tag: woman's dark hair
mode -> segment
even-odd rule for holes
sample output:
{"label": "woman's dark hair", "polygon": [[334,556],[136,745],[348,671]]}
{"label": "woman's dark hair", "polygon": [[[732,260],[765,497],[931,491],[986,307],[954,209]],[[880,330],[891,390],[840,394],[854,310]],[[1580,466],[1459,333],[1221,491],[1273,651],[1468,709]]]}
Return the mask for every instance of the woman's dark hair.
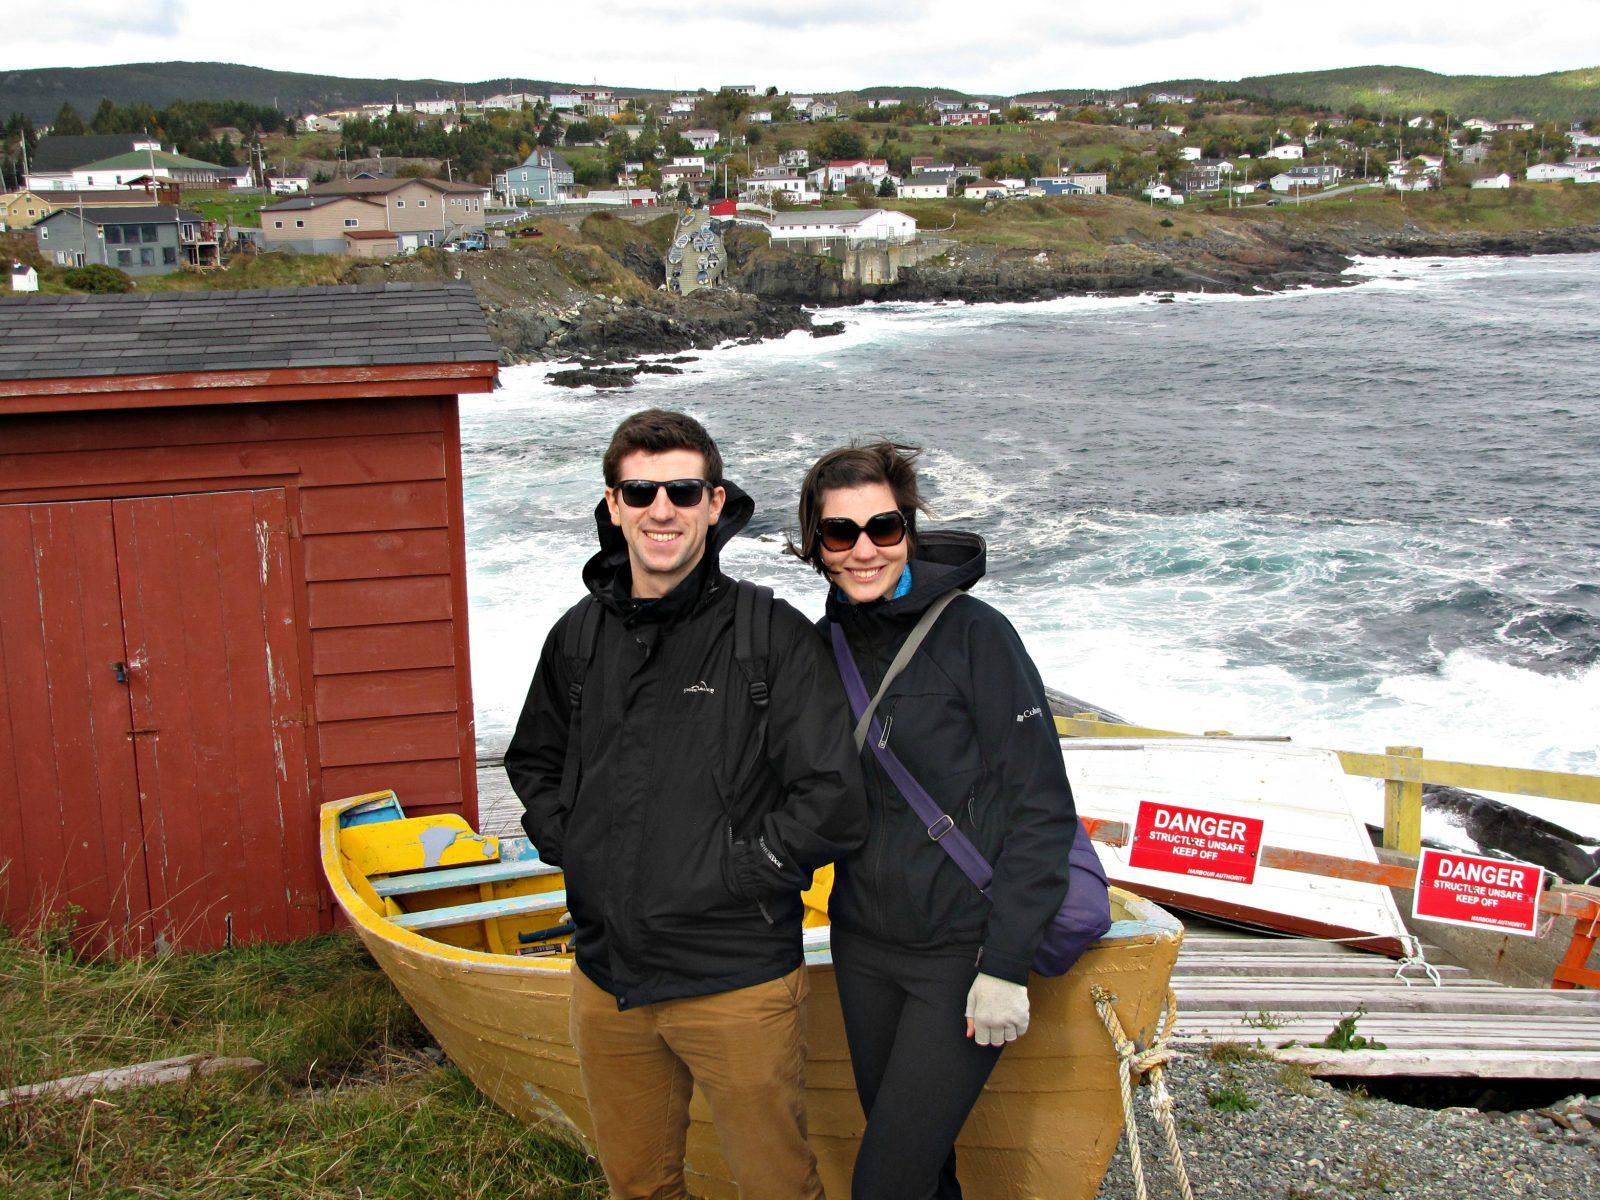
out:
{"label": "woman's dark hair", "polygon": [[914,461],[922,452],[920,448],[886,441],[837,448],[822,455],[810,468],[802,485],[798,508],[798,537],[787,540],[786,551],[807,562],[820,574],[827,574],[821,555],[819,523],[822,515],[823,497],[827,491],[879,483],[886,484],[894,495],[896,506],[906,519],[911,548],[914,554],[916,531],[916,512],[928,512],[920,494]]}
{"label": "woman's dark hair", "polygon": [[706,478],[714,487],[723,485],[723,461],[714,441],[698,421],[684,413],[660,409],[650,409],[635,413],[623,420],[615,430],[603,458],[603,475],[607,487],[615,487],[620,480],[619,474],[621,460],[633,452],[661,453],[681,449],[698,452],[703,456]]}

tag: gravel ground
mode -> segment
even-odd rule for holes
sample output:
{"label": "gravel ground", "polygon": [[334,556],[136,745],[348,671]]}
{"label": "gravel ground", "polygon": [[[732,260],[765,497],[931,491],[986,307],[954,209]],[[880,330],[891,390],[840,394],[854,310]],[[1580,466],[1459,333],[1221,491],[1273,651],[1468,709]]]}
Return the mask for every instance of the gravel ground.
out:
{"label": "gravel ground", "polygon": [[[1168,1084],[1177,1102],[1179,1136],[1195,1197],[1231,1200],[1309,1200],[1313,1197],[1399,1196],[1411,1200],[1502,1200],[1508,1196],[1569,1200],[1600,1198],[1600,1142],[1531,1113],[1485,1113],[1472,1109],[1420,1109],[1342,1090],[1271,1061],[1218,1062],[1213,1054],[1195,1051],[1169,1067]],[[1150,1200],[1170,1200],[1180,1195],[1166,1164],[1165,1142],[1147,1108],[1148,1090],[1135,1093]],[[1099,1193],[1100,1200],[1135,1200],[1124,1138]],[[1247,1104],[1255,1105],[1250,1111],[1229,1111]]]}

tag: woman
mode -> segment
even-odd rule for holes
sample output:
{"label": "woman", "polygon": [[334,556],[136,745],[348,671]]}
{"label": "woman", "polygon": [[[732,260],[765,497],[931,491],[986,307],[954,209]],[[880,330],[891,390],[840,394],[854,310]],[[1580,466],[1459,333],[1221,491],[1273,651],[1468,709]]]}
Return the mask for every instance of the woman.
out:
{"label": "woman", "polygon": [[[797,553],[830,582],[823,634],[838,626],[871,696],[909,634],[932,604],[955,592],[876,708],[877,725],[862,751],[871,827],[865,846],[839,864],[829,907],[835,969],[858,1093],[868,1120],[854,1174],[853,1200],[959,1198],[953,1143],[1007,1042],[1026,1033],[1029,1019],[1027,980],[1036,949],[1067,891],[1069,854],[1078,825],[1042,680],[1012,626],[998,611],[964,592],[985,574],[985,542],[973,533],[916,530],[919,495],[912,447],[880,443],[832,450],[812,465],[802,488]],[[918,817],[884,769],[873,741],[892,751],[945,815],[931,825]],[[962,831],[994,869],[987,896],[975,887],[938,840],[949,827]]]}

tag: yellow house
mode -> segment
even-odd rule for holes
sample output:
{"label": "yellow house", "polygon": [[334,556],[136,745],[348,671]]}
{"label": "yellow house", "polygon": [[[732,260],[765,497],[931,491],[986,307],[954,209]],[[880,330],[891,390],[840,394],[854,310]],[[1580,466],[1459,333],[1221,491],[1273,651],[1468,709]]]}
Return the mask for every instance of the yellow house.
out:
{"label": "yellow house", "polygon": [[29,228],[37,221],[60,207],[60,203],[54,203],[31,191],[23,191],[0,194],[0,229],[11,230]]}

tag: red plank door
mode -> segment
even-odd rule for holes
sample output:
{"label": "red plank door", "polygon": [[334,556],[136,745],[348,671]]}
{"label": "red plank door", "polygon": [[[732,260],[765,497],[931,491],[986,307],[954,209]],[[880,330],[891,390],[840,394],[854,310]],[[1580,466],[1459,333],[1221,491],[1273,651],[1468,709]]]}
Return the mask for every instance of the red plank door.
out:
{"label": "red plank door", "polygon": [[127,689],[117,678],[117,664],[125,659],[111,503],[102,501],[0,506],[0,921],[19,931],[74,911],[80,945],[132,953],[147,945],[149,898]]}
{"label": "red plank door", "polygon": [[284,492],[280,488],[114,501],[114,518],[135,754],[157,944],[203,950],[246,941],[283,940],[310,934],[319,928],[314,825],[305,750],[305,727]]}

